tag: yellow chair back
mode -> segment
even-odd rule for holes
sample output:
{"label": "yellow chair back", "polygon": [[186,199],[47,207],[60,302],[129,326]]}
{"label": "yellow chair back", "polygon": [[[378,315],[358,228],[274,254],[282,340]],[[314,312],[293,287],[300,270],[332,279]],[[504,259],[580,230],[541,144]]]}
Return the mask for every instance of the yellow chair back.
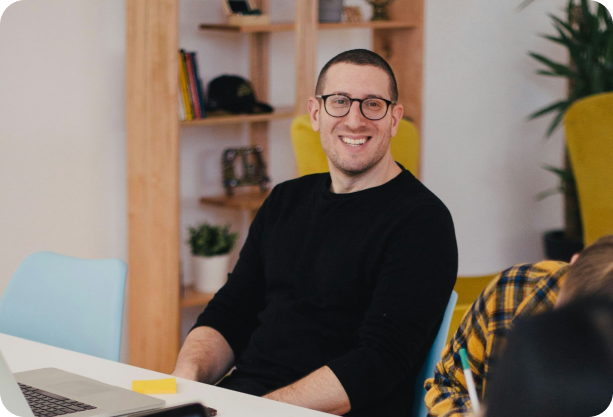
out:
{"label": "yellow chair back", "polygon": [[586,246],[603,236],[613,233],[613,92],[595,95],[578,101],[569,108],[565,117],[566,136],[571,164],[575,175],[578,192],[584,231],[584,242]]}
{"label": "yellow chair back", "polygon": [[[321,145],[319,132],[313,131],[308,113],[297,117],[293,121],[291,127],[291,134],[299,175],[300,176],[316,173],[329,172],[327,158]],[[398,162],[417,177],[419,177],[419,169],[420,149],[419,136],[416,128],[414,124],[403,118],[399,124],[398,133],[391,139],[391,152],[394,160]]]}
{"label": "yellow chair back", "polygon": [[492,274],[479,276],[470,276],[458,277],[454,289],[458,294],[458,299],[451,320],[447,341],[448,343],[457,330],[465,313],[469,309],[480,294],[487,286],[499,273]]}

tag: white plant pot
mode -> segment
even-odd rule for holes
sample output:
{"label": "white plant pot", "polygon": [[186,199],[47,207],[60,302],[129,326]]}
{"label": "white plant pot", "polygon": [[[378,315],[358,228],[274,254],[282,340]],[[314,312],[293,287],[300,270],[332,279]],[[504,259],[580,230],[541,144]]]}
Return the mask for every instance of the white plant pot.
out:
{"label": "white plant pot", "polygon": [[192,270],[194,279],[195,287],[199,292],[208,293],[216,293],[225,283],[227,279],[229,259],[229,254],[221,255],[209,257],[199,256],[192,256]]}

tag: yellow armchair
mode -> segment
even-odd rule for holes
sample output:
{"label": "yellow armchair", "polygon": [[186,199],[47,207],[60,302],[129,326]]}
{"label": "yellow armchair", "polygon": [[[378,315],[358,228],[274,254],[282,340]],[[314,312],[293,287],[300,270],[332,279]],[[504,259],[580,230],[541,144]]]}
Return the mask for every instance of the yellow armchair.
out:
{"label": "yellow armchair", "polygon": [[584,242],[586,246],[605,235],[613,233],[613,93],[605,93],[591,96],[576,102],[569,108],[565,117],[565,126],[569,155],[577,186],[584,231]]}
{"label": "yellow armchair", "polygon": [[[291,136],[298,169],[299,176],[317,173],[328,172],[328,165],[326,156],[320,142],[319,132],[313,131],[308,113],[297,117],[293,121],[291,127]],[[398,162],[417,177],[419,178],[420,145],[418,132],[414,124],[403,118],[400,122],[396,136],[391,139],[391,150],[394,160]]]}

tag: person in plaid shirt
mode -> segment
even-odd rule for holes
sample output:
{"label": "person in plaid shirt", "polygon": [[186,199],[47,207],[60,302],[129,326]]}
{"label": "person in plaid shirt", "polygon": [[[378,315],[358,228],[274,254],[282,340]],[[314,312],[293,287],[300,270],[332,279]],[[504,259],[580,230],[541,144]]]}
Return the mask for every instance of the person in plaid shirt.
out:
{"label": "person in plaid shirt", "polygon": [[578,297],[594,294],[604,295],[613,299],[613,234],[600,239],[572,259],[571,264],[554,261],[543,261],[538,263],[517,265],[502,272],[484,290],[464,316],[458,330],[442,353],[442,359],[436,366],[434,377],[425,381],[426,394],[425,401],[431,417],[456,417],[472,415],[472,408],[468,393],[459,355],[459,349],[464,347],[467,351],[478,395],[483,398],[487,381],[496,362],[504,348],[507,334],[517,319],[547,311]]}

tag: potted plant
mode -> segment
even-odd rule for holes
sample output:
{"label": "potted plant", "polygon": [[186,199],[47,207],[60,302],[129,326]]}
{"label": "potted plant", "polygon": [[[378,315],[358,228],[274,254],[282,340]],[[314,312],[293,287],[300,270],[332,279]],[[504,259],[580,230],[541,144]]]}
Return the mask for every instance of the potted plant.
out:
{"label": "potted plant", "polygon": [[[569,64],[556,62],[540,54],[531,52],[530,56],[546,67],[537,71],[539,75],[568,78],[568,93],[566,97],[535,112],[528,117],[532,119],[551,113],[556,114],[547,131],[548,138],[561,123],[567,110],[575,101],[591,95],[613,90],[613,21],[605,6],[599,4],[591,9],[588,0],[570,0],[566,9],[566,15],[564,20],[550,14],[557,36],[542,35],[547,39],[566,48],[569,54]],[[544,237],[547,258],[569,261],[572,254],[581,250],[583,246],[583,235],[580,208],[574,176],[566,148],[565,150],[564,166],[560,168],[544,165],[544,168],[558,175],[560,182],[558,187],[539,194],[539,199],[560,192],[564,194],[564,212],[565,224],[563,230],[547,232]]]}
{"label": "potted plant", "polygon": [[227,277],[228,269],[229,254],[233,249],[239,234],[229,232],[230,225],[219,225],[211,226],[207,222],[196,227],[189,227],[189,237],[188,242],[190,246],[192,255],[192,268],[196,290],[205,293],[215,293],[225,282]]}

